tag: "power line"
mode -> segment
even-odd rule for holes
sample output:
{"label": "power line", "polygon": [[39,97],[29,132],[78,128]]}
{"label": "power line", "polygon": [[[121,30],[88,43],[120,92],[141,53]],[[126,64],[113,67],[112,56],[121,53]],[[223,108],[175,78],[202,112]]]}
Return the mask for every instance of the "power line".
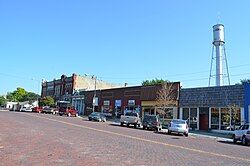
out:
{"label": "power line", "polygon": [[[186,73],[182,73],[170,75],[154,76],[146,77],[148,78],[142,77],[112,77],[98,76],[98,78],[103,79],[111,79],[128,80],[132,80],[145,79],[161,77],[167,77],[172,78],[180,76],[187,76],[192,75],[205,73],[209,73],[209,71],[208,70],[204,71],[206,70],[202,71]],[[25,77],[17,75],[10,74],[4,73],[1,72],[0,75],[14,78],[26,80],[39,81],[39,83],[42,79],[33,78]],[[186,82],[202,80],[206,80],[209,78],[195,78],[193,79],[183,80],[180,82]],[[241,65],[237,65],[229,67],[230,68],[238,68],[248,66],[250,66],[250,64],[245,64]],[[233,77],[244,75],[249,75],[250,73],[243,73],[239,74],[231,75]],[[122,83],[117,83],[120,84],[124,84]],[[138,84],[138,81],[137,83],[134,84]]]}
{"label": "power line", "polygon": [[[166,75],[164,76],[170,77],[185,76],[197,74],[208,73],[208,75],[210,71],[208,70],[204,71],[206,70],[202,71],[187,73],[182,73],[170,75]],[[98,78],[105,79],[117,79],[132,80],[141,79],[145,79],[145,77],[135,77],[137,78],[133,77],[109,77],[101,76]],[[229,67],[230,68],[239,68],[241,67],[250,66],[250,64],[245,64],[241,65],[237,65]],[[150,76],[147,78],[153,78],[162,77],[163,75],[161,76]],[[213,71],[215,71],[214,69]]]}

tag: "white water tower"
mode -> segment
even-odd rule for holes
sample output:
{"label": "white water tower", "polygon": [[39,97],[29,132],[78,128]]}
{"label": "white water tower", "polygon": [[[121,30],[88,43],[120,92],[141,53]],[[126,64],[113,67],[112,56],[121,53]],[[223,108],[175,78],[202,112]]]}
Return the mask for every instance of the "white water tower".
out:
{"label": "white water tower", "polygon": [[[228,67],[225,49],[225,42],[224,29],[224,25],[220,24],[217,24],[213,26],[213,42],[212,57],[210,70],[209,85],[210,87],[211,79],[211,78],[215,77],[215,85],[218,86],[223,86],[225,82],[224,79],[227,78],[228,83],[230,86],[230,81],[229,76]],[[213,73],[214,71],[213,72],[214,63],[213,65],[214,59],[216,62],[215,69],[215,73]],[[215,50],[216,55],[214,57],[214,48]],[[224,72],[225,70],[226,72],[226,73]]]}

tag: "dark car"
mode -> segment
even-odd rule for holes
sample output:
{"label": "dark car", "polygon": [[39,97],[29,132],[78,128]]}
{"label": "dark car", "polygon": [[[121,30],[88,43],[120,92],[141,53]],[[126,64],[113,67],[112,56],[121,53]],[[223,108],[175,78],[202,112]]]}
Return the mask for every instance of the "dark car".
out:
{"label": "dark car", "polygon": [[99,112],[92,112],[88,117],[89,121],[93,121],[91,120],[101,122],[106,122],[106,117],[104,115]]}
{"label": "dark car", "polygon": [[145,115],[142,122],[143,128],[144,129],[151,129],[159,131],[157,130],[159,129],[161,125],[159,119],[160,118],[156,115]]}

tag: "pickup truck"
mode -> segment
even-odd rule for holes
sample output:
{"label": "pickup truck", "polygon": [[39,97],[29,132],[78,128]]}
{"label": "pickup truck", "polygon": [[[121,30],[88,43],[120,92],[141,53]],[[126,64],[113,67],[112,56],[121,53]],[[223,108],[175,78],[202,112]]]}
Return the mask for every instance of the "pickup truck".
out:
{"label": "pickup truck", "polygon": [[125,123],[128,127],[130,124],[134,125],[135,129],[138,125],[139,128],[141,125],[141,120],[138,113],[128,112],[124,115],[121,115],[120,122],[120,123],[122,127]]}

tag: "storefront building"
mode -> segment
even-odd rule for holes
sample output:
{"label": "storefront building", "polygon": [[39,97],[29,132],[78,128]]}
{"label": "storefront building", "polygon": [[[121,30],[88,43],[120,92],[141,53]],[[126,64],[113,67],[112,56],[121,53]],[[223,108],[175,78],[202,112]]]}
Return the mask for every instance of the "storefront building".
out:
{"label": "storefront building", "polygon": [[238,126],[245,122],[249,122],[250,116],[249,118],[250,92],[250,84],[245,84],[243,85],[221,86],[213,87],[195,88],[181,89],[180,94],[180,100],[179,107],[180,105],[179,116],[180,119],[188,120],[189,125],[191,129],[196,130],[234,130]]}
{"label": "storefront building", "polygon": [[84,115],[85,111],[85,104],[84,100],[85,96],[85,90],[77,90],[77,92],[76,90],[72,96],[72,105],[77,111],[78,109],[78,114],[80,115]]}
{"label": "storefront building", "polygon": [[[96,97],[98,102],[94,109],[96,111],[102,112],[109,116],[119,116],[127,112],[133,111],[139,113],[142,117],[146,114],[158,114],[160,109],[162,109],[160,105],[158,107],[157,99],[158,93],[162,86],[160,85],[155,85],[151,86],[138,86],[118,88],[109,89],[92,91],[86,91],[85,95],[86,115],[90,114],[93,110],[90,108],[93,108],[93,102],[94,93],[96,93]],[[164,111],[171,112],[171,118],[177,118],[178,110],[178,103],[180,83],[176,82],[171,84],[171,95],[171,99],[172,103],[167,106]],[[170,115],[170,113],[165,113],[164,116]]]}

